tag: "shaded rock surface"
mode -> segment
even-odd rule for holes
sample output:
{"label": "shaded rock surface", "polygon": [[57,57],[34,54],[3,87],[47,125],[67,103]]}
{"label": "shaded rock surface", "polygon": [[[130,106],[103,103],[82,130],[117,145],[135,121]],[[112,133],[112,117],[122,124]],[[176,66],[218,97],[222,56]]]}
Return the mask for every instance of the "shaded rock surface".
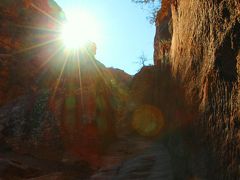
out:
{"label": "shaded rock surface", "polygon": [[[173,179],[173,175],[172,170],[170,156],[164,145],[160,144],[156,145],[159,147],[152,147],[152,142],[146,139],[142,138],[135,138],[129,137],[128,140],[124,139],[124,143],[122,147],[125,147],[126,152],[116,151],[119,153],[114,153],[112,157],[119,158],[120,162],[114,166],[109,166],[109,163],[107,163],[107,166],[103,168],[97,173],[90,178],[93,179]],[[112,149],[108,154],[112,154]],[[130,147],[134,145],[138,145],[135,147]],[[133,153],[130,151],[134,149]]]}
{"label": "shaded rock surface", "polygon": [[171,2],[172,1],[166,0],[162,0],[161,6],[161,10],[159,12],[158,10],[157,16],[155,22],[156,28],[156,32],[154,40],[154,65],[155,65],[159,66],[160,64],[164,64],[168,63],[171,44],[171,39],[173,31],[172,24],[172,14],[170,6]]}
{"label": "shaded rock surface", "polygon": [[[172,75],[171,66],[172,65],[163,63],[159,66],[153,66],[145,67],[138,73],[134,77],[131,86],[130,95],[131,93],[132,110],[136,109],[145,105],[150,105],[159,109],[163,116],[164,128],[160,130],[157,136],[162,139],[154,143],[154,147],[158,147],[158,143],[163,145],[171,159],[171,165],[172,177],[177,179],[200,178],[207,178],[207,171],[210,165],[208,164],[209,154],[209,149],[200,143],[200,141],[192,128],[191,121],[195,114],[189,105],[185,100],[184,88],[181,86],[181,82]],[[160,147],[159,152],[163,151]],[[154,151],[153,147],[152,151]]]}
{"label": "shaded rock surface", "polygon": [[[211,1],[197,1],[179,0],[168,3],[168,8],[164,7],[163,12],[167,9],[171,9],[173,31],[172,38],[170,38],[171,44],[169,61],[172,68],[172,74],[179,82],[185,98],[185,103],[189,105],[188,110],[190,114],[189,124],[192,124],[192,129],[195,129],[198,141],[208,145],[211,156],[209,159],[208,179],[239,179],[239,157],[240,153],[239,144],[239,67],[239,40],[240,36],[239,19],[239,12],[240,2],[228,0]],[[161,46],[157,45],[161,43],[161,39],[167,38],[162,35],[159,30],[166,27],[166,23],[163,18],[157,19],[157,31],[155,41],[155,48],[156,60],[161,59]],[[169,19],[169,15],[165,13],[164,17]],[[160,9],[159,14],[163,14]]]}
{"label": "shaded rock surface", "polygon": [[[49,70],[47,67],[52,63],[48,63],[47,59],[53,54],[52,53],[57,51],[59,47],[59,41],[56,40],[59,34],[59,29],[65,18],[64,14],[60,7],[52,0],[37,1],[35,0],[29,0],[11,1],[4,0],[0,2],[0,17],[1,21],[0,30],[0,101],[0,106],[1,106],[18,97],[40,88],[44,86],[38,83],[39,77],[47,76],[43,73],[42,68],[45,67],[45,72]],[[46,80],[44,84],[49,84]]]}
{"label": "shaded rock surface", "polygon": [[[47,41],[54,40],[58,26],[58,21],[64,21],[64,16],[60,8],[52,1],[26,1],[1,1],[0,6],[0,17],[2,21],[0,35],[0,143],[1,147],[0,178],[11,179],[31,178],[40,179],[164,179],[239,179],[239,70],[239,52],[240,24],[239,19],[240,5],[238,1],[223,0],[209,1],[178,0],[172,1],[164,0],[160,11],[157,16],[157,29],[155,39],[155,66],[144,67],[137,75],[132,78],[120,70],[108,69],[94,58],[93,52],[87,48],[87,53],[79,52],[81,61],[66,61],[64,52],[59,53],[53,58],[49,55],[60,47],[56,42],[43,47],[38,45]],[[142,109],[147,111],[140,116],[135,117],[137,110]],[[46,28],[55,31],[40,31],[31,27]],[[136,136],[143,129],[145,137]],[[46,11],[51,17],[43,15],[42,10]],[[74,60],[75,56],[69,56],[69,60]]]}
{"label": "shaded rock surface", "polygon": [[76,77],[66,71],[63,75],[63,79],[57,90],[45,89],[32,93],[27,96],[23,96],[16,99],[12,102],[0,109],[0,123],[1,127],[0,132],[2,142],[9,145],[13,150],[23,153],[30,153],[37,156],[54,159],[60,159],[66,150],[81,157],[85,157],[92,162],[98,164],[98,157],[104,147],[114,139],[118,127],[117,125],[125,113],[122,109],[128,98],[126,82],[121,82],[115,79],[108,69],[100,64],[98,66],[98,71],[94,71],[93,65],[90,65],[91,62],[83,62],[82,66],[85,67],[81,72],[81,85]]}
{"label": "shaded rock surface", "polygon": [[0,152],[1,159],[0,164],[0,177],[5,180],[20,179],[76,179],[85,179],[91,175],[93,171],[90,166],[86,162],[76,161],[69,162],[38,159],[28,155],[18,154],[10,152]]}
{"label": "shaded rock surface", "polygon": [[22,1],[1,1],[0,6],[0,17],[2,20],[0,34],[0,118],[0,137],[1,145],[15,152],[49,160],[60,160],[66,156],[76,160],[87,161],[93,166],[97,166],[100,162],[100,155],[108,145],[115,138],[117,123],[121,120],[125,113],[122,108],[128,99],[128,86],[131,76],[122,71],[114,69],[108,69],[94,58],[93,43],[87,44],[85,50],[79,50],[78,58],[72,52],[69,56],[63,49],[60,41],[56,39],[59,35],[59,28],[65,19],[64,14],[59,6],[52,0],[41,1],[27,0]]}

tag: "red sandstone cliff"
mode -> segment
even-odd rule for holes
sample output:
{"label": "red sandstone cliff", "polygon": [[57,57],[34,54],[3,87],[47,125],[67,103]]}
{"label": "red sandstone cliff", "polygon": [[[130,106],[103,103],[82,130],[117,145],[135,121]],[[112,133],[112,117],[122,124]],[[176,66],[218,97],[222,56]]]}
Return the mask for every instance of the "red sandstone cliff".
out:
{"label": "red sandstone cliff", "polygon": [[79,50],[79,58],[73,53],[67,56],[59,39],[59,28],[64,20],[64,14],[61,9],[54,1],[48,0],[44,1],[32,0],[24,1],[0,1],[0,17],[1,19],[0,32],[0,142],[1,146],[5,144],[9,145],[15,151],[34,155],[35,156],[51,158],[63,158],[66,152],[78,159],[83,159],[95,165],[99,164],[99,155],[115,137],[116,120],[122,116],[122,109],[128,98],[127,89],[131,76],[124,72],[113,69],[107,69],[105,66],[95,59],[94,54],[91,50],[91,44],[83,51]]}
{"label": "red sandstone cliff", "polygon": [[[181,81],[180,86],[184,89],[185,101],[196,114],[192,117],[191,121],[199,131],[199,140],[203,140],[210,148],[214,163],[209,171],[209,179],[239,179],[240,175],[239,172],[240,140],[239,136],[240,132],[239,86],[240,38],[240,1],[224,0],[205,1],[197,0],[176,0],[168,7],[171,9],[173,30],[172,37],[167,36],[163,37],[159,30],[166,27],[166,22],[162,16],[160,20],[157,19],[157,33],[155,39],[155,62],[162,58],[162,47],[160,44],[160,39],[168,39],[171,43],[171,47],[169,53],[169,58],[173,76]],[[165,19],[169,19],[169,15],[165,15]],[[160,9],[159,14],[162,14]]]}
{"label": "red sandstone cliff", "polygon": [[29,92],[37,87],[36,83],[38,80],[37,76],[42,72],[42,67],[47,64],[48,65],[47,61],[52,55],[60,46],[56,39],[58,35],[59,28],[65,17],[63,12],[59,6],[53,1],[44,0],[46,1],[27,0],[15,1],[4,0],[0,2],[0,17],[1,21],[0,28],[0,106],[13,99]]}

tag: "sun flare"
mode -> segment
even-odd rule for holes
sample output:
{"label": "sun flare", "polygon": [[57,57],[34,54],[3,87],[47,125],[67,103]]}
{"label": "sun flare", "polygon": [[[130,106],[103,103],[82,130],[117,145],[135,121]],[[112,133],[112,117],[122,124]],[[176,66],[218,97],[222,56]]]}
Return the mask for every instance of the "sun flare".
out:
{"label": "sun flare", "polygon": [[80,12],[72,11],[74,12],[67,13],[67,22],[64,23],[61,32],[61,38],[64,44],[67,49],[78,49],[84,47],[85,44],[90,41],[97,43],[99,41],[100,37],[100,28],[98,23],[96,19],[90,14],[86,12]]}

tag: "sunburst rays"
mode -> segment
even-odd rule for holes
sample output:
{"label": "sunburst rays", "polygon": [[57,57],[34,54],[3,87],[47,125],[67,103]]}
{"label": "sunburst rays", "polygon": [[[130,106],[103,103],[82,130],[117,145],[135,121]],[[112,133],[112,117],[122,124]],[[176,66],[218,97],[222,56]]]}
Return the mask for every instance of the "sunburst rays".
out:
{"label": "sunburst rays", "polygon": [[62,45],[60,45],[59,48],[56,49],[43,63],[39,66],[39,70],[40,70],[46,66],[62,49],[63,51],[64,46]]}
{"label": "sunburst rays", "polygon": [[53,91],[53,97],[55,97],[57,91],[62,78],[62,76],[64,72],[66,65],[68,61],[69,54],[67,54],[64,60],[63,66],[62,67],[59,73],[59,76],[57,77],[55,85]]}
{"label": "sunburst rays", "polygon": [[81,107],[83,107],[83,98],[82,100],[83,95],[82,88],[83,90],[82,81],[81,72],[81,68],[79,56],[79,51],[76,52],[77,58],[78,72],[79,83],[80,87],[80,95],[81,101],[80,99],[81,103]]}
{"label": "sunburst rays", "polygon": [[[81,104],[83,107],[83,91],[82,93],[83,87],[82,76],[81,69],[85,67],[81,63],[83,56],[80,55],[80,53],[86,55],[87,59],[91,63],[91,67],[107,86],[103,86],[108,88],[109,83],[107,82],[106,75],[101,69],[101,67],[97,64],[93,54],[89,50],[87,47],[82,48],[81,50],[75,49],[70,50],[64,49],[64,45],[61,40],[60,33],[60,28],[46,28],[46,25],[42,27],[38,25],[35,26],[31,25],[26,25],[16,24],[15,27],[19,28],[23,28],[31,30],[35,30],[46,34],[47,40],[42,40],[42,41],[32,45],[18,50],[13,53],[13,55],[17,55],[30,52],[39,48],[45,48],[46,51],[49,47],[54,47],[50,54],[46,53],[42,57],[47,56],[42,63],[38,66],[38,71],[42,71],[45,68],[44,74],[49,73],[47,69],[47,65],[51,62],[56,63],[62,63],[62,65],[59,70],[59,71],[56,75],[56,79],[53,86],[52,98],[54,98],[58,90],[65,72],[67,70],[66,67],[68,63],[76,63],[77,70],[75,76],[77,77],[79,85],[78,84],[79,90],[76,89],[74,93],[80,93]],[[44,16],[46,16],[49,20],[53,22],[53,24],[57,24],[57,27],[62,27],[64,23],[59,20],[33,3],[31,3],[31,7]],[[60,53],[65,56],[56,56]],[[76,59],[73,61],[69,61],[69,59]],[[44,53],[45,51],[41,51],[41,53]],[[60,64],[56,64],[57,67]]]}
{"label": "sunburst rays", "polygon": [[[61,39],[58,34],[57,38],[53,38],[47,41],[38,43],[38,44],[33,45],[29,47],[26,47],[17,51],[13,53],[16,54],[17,54],[32,50],[38,48],[49,45],[50,44],[54,43],[61,40]],[[38,30],[44,32],[49,32],[59,34],[60,32],[60,30],[58,29],[52,29],[44,27],[28,25],[15,24],[16,27],[29,29]],[[51,15],[36,5],[37,4],[31,3],[30,5],[31,7],[39,12],[48,18],[56,24],[56,22],[59,26],[60,27],[64,24],[56,18]]]}
{"label": "sunburst rays", "polygon": [[31,7],[32,7],[41,13],[46,16],[53,21],[59,24],[60,25],[62,25],[61,21],[60,21],[52,16],[48,13],[33,3],[31,3]]}
{"label": "sunburst rays", "polygon": [[18,54],[22,53],[35,49],[49,45],[58,41],[60,41],[60,38],[56,38],[54,39],[53,39],[43,42],[33,45],[29,47],[24,48],[16,51],[17,52],[14,52],[15,55]]}
{"label": "sunburst rays", "polygon": [[56,33],[60,33],[60,30],[45,28],[47,27],[34,26],[30,25],[26,24],[28,25],[19,24],[15,24],[14,26],[20,28],[28,29],[33,30],[38,30],[44,32]]}
{"label": "sunburst rays", "polygon": [[[48,28],[46,28],[46,26],[41,27],[38,25],[39,26],[26,25],[16,24],[15,27],[19,28],[23,28],[32,30],[36,30],[43,33],[50,33],[52,34],[48,34],[49,39],[45,41],[42,41],[36,44],[31,45],[31,46],[16,50],[16,51],[11,54],[15,55],[19,55],[23,53],[27,53],[32,51],[32,50],[40,48],[45,47],[47,48],[56,43],[57,44],[58,44],[50,55],[44,61],[39,67],[39,71],[43,69],[57,54],[63,50],[63,44],[61,44],[61,39],[59,35],[60,33],[60,29]],[[45,16],[56,24],[60,27],[64,24],[56,18],[33,3],[31,3],[30,6],[37,11]],[[65,66],[68,60],[68,54],[65,58],[62,69],[61,70],[57,80],[56,81],[56,86],[54,90],[55,91],[58,86],[62,75],[64,71]]]}

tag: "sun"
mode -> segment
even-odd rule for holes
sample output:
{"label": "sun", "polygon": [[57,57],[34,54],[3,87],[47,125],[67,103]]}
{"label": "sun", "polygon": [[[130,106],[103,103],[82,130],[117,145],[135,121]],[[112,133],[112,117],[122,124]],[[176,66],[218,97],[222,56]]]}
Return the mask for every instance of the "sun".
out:
{"label": "sun", "polygon": [[100,37],[100,27],[98,22],[94,16],[87,12],[83,11],[71,11],[65,15],[67,15],[67,20],[63,25],[61,31],[61,38],[65,47],[68,49],[79,49],[84,47],[87,42],[91,41],[96,43],[99,41]]}

